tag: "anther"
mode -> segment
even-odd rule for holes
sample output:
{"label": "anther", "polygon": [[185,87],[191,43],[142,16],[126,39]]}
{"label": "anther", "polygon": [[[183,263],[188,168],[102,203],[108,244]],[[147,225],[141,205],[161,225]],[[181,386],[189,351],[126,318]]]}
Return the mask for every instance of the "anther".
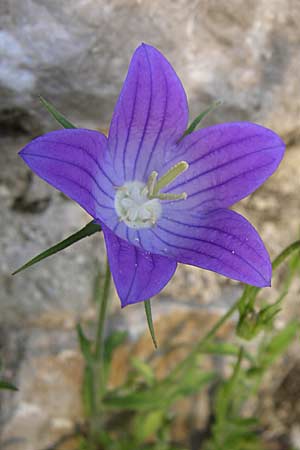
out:
{"label": "anther", "polygon": [[180,161],[168,170],[157,182],[154,188],[152,195],[155,196],[157,195],[159,191],[168,185],[177,178],[177,177],[188,169],[189,165],[188,163],[184,161]]}
{"label": "anther", "polygon": [[150,175],[147,182],[147,186],[149,198],[152,197],[155,189],[156,179],[157,181],[158,173],[155,171],[153,171]]}
{"label": "anther", "polygon": [[182,200],[180,199],[186,200],[187,198],[187,193],[184,192],[180,194],[164,193],[157,194],[156,198],[160,199],[161,200]]}

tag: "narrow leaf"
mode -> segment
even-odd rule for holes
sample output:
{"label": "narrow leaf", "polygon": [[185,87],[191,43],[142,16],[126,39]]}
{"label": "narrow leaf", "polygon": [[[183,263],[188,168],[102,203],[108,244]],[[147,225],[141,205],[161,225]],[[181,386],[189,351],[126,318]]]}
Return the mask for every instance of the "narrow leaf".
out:
{"label": "narrow leaf", "polygon": [[121,331],[117,330],[113,332],[105,339],[104,346],[104,358],[105,362],[109,363],[111,362],[114,350],[123,344],[128,336],[128,332],[126,331]]}
{"label": "narrow leaf", "polygon": [[273,270],[277,269],[290,255],[296,251],[299,251],[300,253],[300,240],[294,242],[287,247],[273,260],[272,265]]}
{"label": "narrow leaf", "polygon": [[[244,292],[240,302],[239,303],[239,311],[241,316],[247,308],[253,307],[256,298],[258,294],[262,288],[260,288],[253,286],[245,285]],[[296,252],[300,252],[300,240],[297,240],[285,248],[272,262],[272,266],[273,272],[278,269],[278,267]]]}
{"label": "narrow leaf", "polygon": [[67,238],[44,251],[30,260],[11,274],[14,275],[33,265],[50,256],[70,246],[76,242],[101,230],[101,226],[91,221],[84,227]]}
{"label": "narrow leaf", "polygon": [[157,346],[157,341],[155,336],[155,332],[153,324],[151,306],[150,299],[145,301],[144,302],[145,310],[146,314],[149,331],[151,335],[152,340],[155,348],[157,349],[158,345]]}
{"label": "narrow leaf", "polygon": [[291,321],[286,327],[281,330],[274,336],[270,342],[266,344],[263,350],[263,354],[259,356],[261,360],[260,365],[266,370],[286,349],[291,343],[296,336],[296,335],[299,330],[299,321]]}
{"label": "narrow leaf", "polygon": [[64,128],[68,128],[68,129],[72,128],[76,128],[65,116],[58,112],[58,110],[49,102],[41,96],[40,95],[40,100],[43,105],[55,120]]}
{"label": "narrow leaf", "polygon": [[92,416],[94,411],[95,411],[96,406],[94,383],[94,376],[93,367],[90,365],[86,365],[84,371],[83,381],[82,386],[82,397],[84,410],[87,417],[88,417]]}
{"label": "narrow leaf", "polygon": [[85,335],[79,322],[76,327],[77,331],[78,339],[82,355],[83,355],[87,364],[92,364],[93,362],[93,358],[91,346],[91,342]]}
{"label": "narrow leaf", "polygon": [[5,380],[1,379],[0,380],[0,390],[2,389],[9,390],[18,391],[17,387],[16,387],[11,383]]}
{"label": "narrow leaf", "polygon": [[155,381],[155,375],[151,367],[145,362],[135,357],[131,357],[131,362],[136,371],[142,376],[147,383],[147,384],[152,385]]}
{"label": "narrow leaf", "polygon": [[179,141],[180,141],[187,135],[193,132],[204,118],[211,112],[221,105],[223,101],[219,100],[211,104],[207,109],[197,116],[189,126],[182,136]]}
{"label": "narrow leaf", "polygon": [[149,437],[154,435],[157,433],[163,422],[165,412],[162,410],[156,410],[141,414],[136,414],[133,425],[134,431],[134,435],[135,445],[140,447]]}
{"label": "narrow leaf", "polygon": [[[236,345],[224,342],[207,342],[204,346],[200,353],[209,353],[214,354],[225,355],[238,356],[238,355],[240,351],[239,347]],[[245,351],[244,352],[244,356],[248,361],[253,362],[253,358],[252,356],[249,352]]]}

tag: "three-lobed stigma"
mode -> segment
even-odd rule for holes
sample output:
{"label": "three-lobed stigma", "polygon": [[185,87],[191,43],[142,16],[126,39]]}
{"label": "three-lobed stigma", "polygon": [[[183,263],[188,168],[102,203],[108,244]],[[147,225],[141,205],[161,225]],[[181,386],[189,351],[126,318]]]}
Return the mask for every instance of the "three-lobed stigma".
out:
{"label": "three-lobed stigma", "polygon": [[158,179],[158,173],[154,171],[151,173],[146,184],[139,181],[126,182],[122,187],[116,187],[115,204],[115,209],[120,221],[123,221],[128,227],[136,229],[147,228],[153,227],[161,215],[162,209],[161,200],[185,200],[188,195],[184,192],[180,194],[166,193],[159,192],[174,180],[188,168],[188,163],[181,161],[169,169],[162,177]]}

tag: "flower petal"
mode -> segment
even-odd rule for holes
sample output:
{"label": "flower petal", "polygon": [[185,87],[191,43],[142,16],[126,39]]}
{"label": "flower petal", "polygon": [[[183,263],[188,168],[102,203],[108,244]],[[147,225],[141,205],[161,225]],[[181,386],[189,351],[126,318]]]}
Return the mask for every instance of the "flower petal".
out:
{"label": "flower petal", "polygon": [[160,169],[165,158],[166,150],[176,143],[186,129],[188,118],[188,107],[185,92],[179,79],[170,64],[158,50],[143,43],[135,52],[132,58],[126,79],[114,112],[109,135],[109,146],[113,154],[115,169],[121,178],[120,183],[137,179],[141,181],[146,180],[151,171]]}
{"label": "flower petal", "polygon": [[114,211],[114,186],[116,182],[113,178],[114,174],[105,160],[105,150],[107,146],[107,138],[99,132],[82,129],[69,129],[51,132],[33,140],[19,153],[22,158],[36,174],[53,186],[77,202],[90,214],[94,217],[103,218],[109,217]]}
{"label": "flower petal", "polygon": [[110,266],[115,285],[123,307],[129,304],[135,303],[146,300],[160,292],[174,274],[177,264],[174,260],[158,255],[151,254],[140,249],[119,238],[106,227],[102,225],[105,239]]}
{"label": "flower petal", "polygon": [[189,169],[169,186],[164,192],[185,192],[189,195],[186,201],[178,202],[178,209],[199,209],[199,211],[221,208],[230,206],[251,193],[256,189],[275,171],[283,156],[285,145],[278,135],[266,128],[252,123],[243,122],[239,123],[227,123],[199,130],[186,137],[180,142],[176,156],[173,161],[169,161],[169,166],[182,159],[189,163]]}
{"label": "flower petal", "polygon": [[270,285],[271,275],[271,265],[269,256],[262,241],[253,226],[244,218],[235,212],[224,209],[220,209],[201,215],[170,214],[161,219],[152,230],[140,233],[141,243],[144,249],[157,253],[163,254],[175,259],[179,262],[193,265],[216,272],[231,278],[253,285],[261,287]]}

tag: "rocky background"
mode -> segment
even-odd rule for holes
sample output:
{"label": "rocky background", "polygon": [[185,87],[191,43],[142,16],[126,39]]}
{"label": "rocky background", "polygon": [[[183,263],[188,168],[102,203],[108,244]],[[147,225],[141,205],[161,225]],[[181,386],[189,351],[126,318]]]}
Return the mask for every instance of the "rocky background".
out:
{"label": "rocky background", "polygon": [[[0,414],[1,433],[0,446],[3,450],[44,450],[70,433],[82,416],[80,394],[82,363],[77,347],[74,326],[79,319],[86,325],[94,322],[93,286],[101,266],[103,247],[100,235],[87,239],[66,251],[15,277],[10,275],[13,270],[31,257],[84,225],[90,219],[79,207],[32,175],[17,156],[18,150],[33,137],[57,126],[39,104],[38,95],[43,95],[78,126],[107,130],[116,99],[126,73],[131,54],[142,40],[157,47],[166,55],[177,71],[187,91],[192,118],[218,98],[225,103],[206,120],[206,124],[235,120],[251,120],[272,128],[288,143],[286,156],[278,172],[258,191],[239,205],[239,209],[259,230],[273,256],[299,235],[300,213],[300,4],[299,0],[72,0],[0,0],[0,278],[0,346],[6,369],[6,373],[19,387],[19,393],[1,395]],[[203,334],[210,323],[226,310],[242,289],[238,284],[199,269],[180,267],[172,281],[152,304],[158,334],[166,336],[175,325],[182,328],[182,339],[190,343]],[[299,348],[291,348],[288,360],[276,366],[267,386],[260,406],[268,432],[267,439],[271,449],[300,448],[300,388],[298,383],[300,370]],[[143,305],[131,306],[121,311],[116,296],[113,303],[111,326],[129,330],[131,351],[140,354],[151,351],[149,336],[141,337],[145,330]],[[288,296],[277,327],[299,313],[299,282]],[[201,397],[195,416],[195,428],[205,429],[208,414],[208,398]],[[186,421],[192,407],[187,403],[179,410],[178,438],[186,437],[189,431]],[[125,362],[127,350],[118,359]],[[116,363],[116,383],[120,363]],[[230,334],[230,327],[224,331],[224,336]]]}

